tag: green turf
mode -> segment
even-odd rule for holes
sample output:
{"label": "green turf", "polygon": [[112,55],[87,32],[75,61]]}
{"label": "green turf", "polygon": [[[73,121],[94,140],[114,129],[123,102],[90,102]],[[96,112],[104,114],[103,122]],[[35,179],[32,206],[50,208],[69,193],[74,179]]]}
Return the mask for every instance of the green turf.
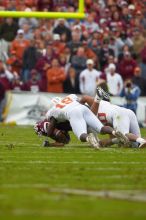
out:
{"label": "green turf", "polygon": [[[101,198],[93,194],[102,191],[118,192],[122,196],[133,194],[142,195],[143,199],[146,195],[146,150],[117,148],[116,146],[110,149],[105,149],[101,151],[97,151],[89,147],[85,144],[81,144],[73,137],[72,143],[64,148],[45,148],[41,147],[41,140],[34,134],[31,127],[3,126],[1,124],[0,129],[0,219],[57,219],[128,219],[146,219],[146,202],[140,200],[136,197],[134,201],[130,201],[131,197],[124,197],[124,199],[105,196]],[[83,192],[93,192],[92,196],[85,193],[77,195],[72,192],[75,189],[86,190]],[[68,194],[62,191],[66,189],[70,190]],[[146,136],[146,130],[142,129],[142,133]]]}

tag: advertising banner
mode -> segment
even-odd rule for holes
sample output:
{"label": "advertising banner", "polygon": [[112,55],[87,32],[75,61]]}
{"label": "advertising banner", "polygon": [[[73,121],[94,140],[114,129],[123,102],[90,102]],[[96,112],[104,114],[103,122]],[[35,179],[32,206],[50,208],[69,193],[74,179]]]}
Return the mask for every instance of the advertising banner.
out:
{"label": "advertising banner", "polygon": [[[13,92],[8,92],[7,97],[7,104],[5,114],[5,123],[15,123],[19,125],[33,125],[35,122],[40,120],[44,118],[46,113],[51,106],[52,104],[51,99],[54,97],[64,97],[68,94],[47,93],[37,93],[23,92],[19,93]],[[137,114],[138,119],[142,124],[146,124],[146,97],[140,97],[138,101],[138,105]],[[112,103],[115,104],[122,106],[124,103],[124,99],[119,97],[112,97],[111,100]]]}

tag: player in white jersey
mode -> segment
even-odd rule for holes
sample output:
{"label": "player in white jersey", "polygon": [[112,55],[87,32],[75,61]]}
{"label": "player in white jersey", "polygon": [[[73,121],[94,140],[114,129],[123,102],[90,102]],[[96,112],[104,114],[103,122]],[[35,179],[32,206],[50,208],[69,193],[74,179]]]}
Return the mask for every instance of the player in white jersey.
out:
{"label": "player in white jersey", "polygon": [[[135,115],[133,111],[124,108],[116,105],[114,105],[109,102],[100,99],[99,94],[97,95],[96,95],[95,99],[89,96],[85,96],[83,97],[81,102],[83,103],[86,102],[91,106],[91,111],[94,112],[102,123],[105,125],[109,125],[126,135],[129,140],[129,141],[134,142],[138,144],[140,148],[146,147],[146,140],[142,138],[141,137],[140,129],[139,126],[136,115]],[[118,143],[117,139],[114,138],[107,141],[106,143],[110,144],[108,145]]]}
{"label": "player in white jersey", "polygon": [[99,120],[91,111],[88,107],[79,103],[79,100],[77,96],[73,94],[67,96],[56,104],[47,112],[46,117],[51,123],[49,124],[48,131],[48,136],[49,136],[53,129],[56,121],[58,122],[62,122],[67,120],[69,121],[71,126],[74,133],[78,138],[80,140],[83,142],[89,142],[93,147],[98,148],[99,148],[99,144],[97,140],[92,133],[88,134],[87,131],[87,126],[91,127],[94,130],[98,133],[108,134],[112,134],[118,138],[122,138],[124,140],[122,141],[127,141],[127,138],[119,132],[114,130],[112,127],[108,126],[104,126]]}

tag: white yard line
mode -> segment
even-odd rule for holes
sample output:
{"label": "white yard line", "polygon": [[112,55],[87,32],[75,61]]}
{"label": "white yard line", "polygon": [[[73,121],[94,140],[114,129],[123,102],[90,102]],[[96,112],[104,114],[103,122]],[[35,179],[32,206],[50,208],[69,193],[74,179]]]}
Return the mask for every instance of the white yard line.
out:
{"label": "white yard line", "polygon": [[[129,170],[129,168],[125,167],[111,167],[107,166],[109,167],[93,167],[89,168],[87,167],[86,166],[85,171],[115,171],[113,172],[118,171],[122,171],[122,172],[126,170]],[[32,167],[28,166],[30,167],[12,167],[11,170],[24,170],[22,171],[28,170],[32,170]],[[142,171],[140,170],[145,171],[146,171],[146,167],[144,168],[134,167],[134,171],[133,172],[136,170],[137,171]],[[7,167],[2,166],[1,168],[0,166],[0,170],[3,171],[7,170]],[[45,170],[49,170],[53,168],[51,167],[47,167],[46,165]],[[74,167],[73,170],[77,170],[77,171],[81,168],[75,167]],[[122,175],[124,175],[123,173]]]}
{"label": "white yard line", "polygon": [[96,165],[102,164],[106,164],[104,165],[108,164],[112,165],[113,164],[118,164],[120,165],[125,164],[140,165],[138,164],[142,165],[146,164],[146,161],[141,162],[133,161],[114,161],[108,162],[92,161],[88,162],[90,161],[48,161],[34,160],[30,160],[26,161],[20,160],[15,161],[11,160],[1,160],[0,164],[83,164],[87,165],[98,164]]}
{"label": "white yard line", "polygon": [[[38,142],[41,142],[39,144],[37,143],[27,142],[23,142],[9,141],[1,141],[0,139],[0,144],[6,145],[13,144],[15,146],[19,146],[19,145],[23,146],[27,146],[31,148],[31,146],[37,146],[41,147],[44,140]],[[79,143],[77,144],[69,144],[70,147],[75,146],[77,147],[84,146],[82,147],[86,146],[86,147],[90,146],[85,143]],[[57,147],[60,148],[62,147]],[[50,146],[49,148],[51,148]]]}
{"label": "white yard line", "polygon": [[105,198],[125,200],[135,201],[146,202],[146,190],[145,192],[139,191],[130,190],[112,191],[113,190],[107,191],[95,191],[89,190],[75,189],[71,189],[65,188],[67,189],[63,189],[53,188],[55,189],[50,189],[49,192],[55,192],[69,194],[76,195],[89,196],[101,198]]}
{"label": "white yard line", "polygon": [[44,216],[48,217],[51,217],[58,216],[58,218],[61,217],[65,217],[76,216],[74,212],[69,210],[56,209],[54,210],[44,209],[41,211],[37,209],[29,208],[31,209],[27,209],[21,208],[23,209],[16,209],[12,210],[11,214],[13,215],[11,216],[32,216],[34,219],[34,216],[40,216],[41,213],[41,216],[46,217]]}
{"label": "white yard line", "polygon": [[[59,150],[53,150],[58,148],[57,147],[55,148],[45,148],[41,147],[40,146],[39,151],[32,151],[31,154],[46,154],[46,151],[41,151],[41,149],[49,149],[49,155],[52,154],[59,154],[63,152],[63,154],[70,154],[72,150],[73,155],[74,154],[87,154],[91,153],[90,148],[85,148],[80,151],[78,150],[80,149],[74,148],[74,149],[70,147],[59,148],[57,149],[62,149],[58,151]],[[144,154],[146,154],[146,151],[141,151],[139,150],[135,152],[136,151],[128,151],[124,152],[126,151],[121,152],[121,151],[119,152],[116,150],[117,153],[124,154],[135,154],[136,152],[136,156],[138,154],[142,156]],[[14,149],[13,154],[25,154],[30,153],[25,147],[25,150],[21,148],[21,151],[19,147],[19,152],[17,147],[17,151],[15,151],[15,146]],[[109,154],[110,158],[116,152],[112,150],[114,150],[115,149],[110,148]],[[8,152],[6,148],[6,150],[0,149],[0,154],[4,154],[8,155]],[[92,153],[95,153],[99,151],[94,150],[96,151],[92,151]],[[38,150],[38,148],[35,149]]]}
{"label": "white yard line", "polygon": [[[27,146],[27,148],[33,148],[34,150],[34,146],[38,147],[42,147],[43,139],[42,140],[42,141],[39,140],[40,143],[38,144],[39,143],[26,142],[22,142],[8,141],[4,141],[0,140],[0,144],[6,145],[10,145],[12,144],[17,147],[23,146]],[[71,144],[65,146],[65,147],[62,148],[63,147],[55,147],[57,148],[67,150],[72,150],[72,147],[83,147],[84,151],[85,149],[87,150],[88,148],[89,147],[89,149],[92,149],[96,151],[96,150],[91,147],[90,148],[89,144],[85,143],[79,143],[73,144],[69,143]],[[134,149],[131,149],[131,151],[126,151],[126,153],[133,154],[137,153],[138,152],[142,152],[143,154],[146,153],[146,151],[141,151],[141,149],[136,148],[132,148]],[[111,150],[113,151],[109,153],[112,153],[114,151],[118,152],[116,150],[120,148],[100,148],[101,151],[111,151]],[[48,147],[48,149],[54,149],[54,147]],[[125,153],[125,151],[121,152],[120,150],[120,153]],[[75,148],[74,148],[74,150],[79,150]],[[121,147],[120,149],[122,149]],[[123,149],[125,149],[124,147]],[[76,153],[78,153],[77,151]],[[87,153],[89,152],[85,152]]]}
{"label": "white yard line", "polygon": [[44,189],[44,188],[48,189],[48,194],[49,192],[56,193],[67,194],[72,195],[85,196],[101,198],[112,199],[126,200],[133,201],[146,202],[146,190],[87,190],[83,189],[65,188],[49,188],[51,187],[47,184],[3,184],[2,183],[1,188],[10,189],[20,189],[24,188],[29,189],[31,188],[36,189]]}

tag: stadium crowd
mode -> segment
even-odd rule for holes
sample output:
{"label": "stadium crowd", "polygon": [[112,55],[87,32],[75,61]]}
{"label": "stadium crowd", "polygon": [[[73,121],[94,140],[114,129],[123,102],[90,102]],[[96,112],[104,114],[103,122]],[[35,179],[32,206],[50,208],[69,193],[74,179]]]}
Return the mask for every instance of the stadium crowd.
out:
{"label": "stadium crowd", "polygon": [[[94,96],[97,84],[107,88],[112,96],[117,96],[124,95],[130,89],[136,87],[137,95],[146,96],[146,4],[146,0],[85,0],[86,5],[85,10],[86,14],[86,18],[82,20],[78,20],[70,19],[66,20],[61,18],[56,20],[48,19],[24,18],[17,19],[11,18],[0,18],[0,100],[4,100],[5,93],[7,90],[40,92],[41,91],[48,92],[85,94]],[[0,10],[23,11],[50,11],[77,12],[79,0],[0,0]]]}

